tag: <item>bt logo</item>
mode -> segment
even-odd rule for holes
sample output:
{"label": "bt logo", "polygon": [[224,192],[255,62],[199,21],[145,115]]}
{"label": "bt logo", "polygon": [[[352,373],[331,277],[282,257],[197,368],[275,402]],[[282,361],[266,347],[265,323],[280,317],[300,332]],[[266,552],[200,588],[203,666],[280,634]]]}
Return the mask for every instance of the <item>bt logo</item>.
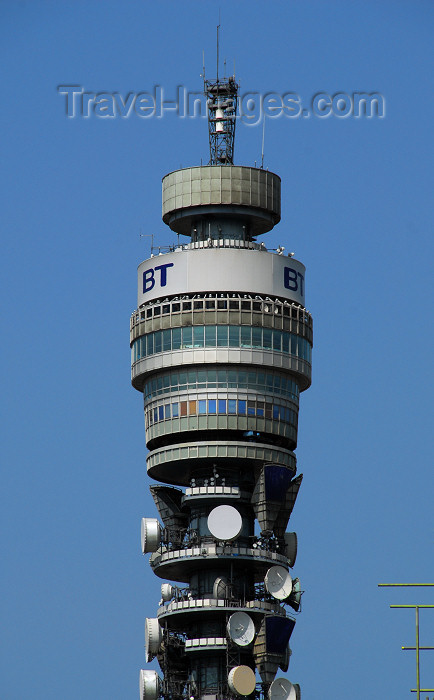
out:
{"label": "bt logo", "polygon": [[288,267],[284,267],[284,287],[287,289],[296,292],[298,290],[302,298],[304,295],[304,276],[299,272],[292,268]]}
{"label": "bt logo", "polygon": [[166,263],[168,264],[159,265],[154,268],[150,268],[146,270],[143,274],[143,294],[153,289],[155,285],[156,281],[156,272],[160,270],[160,286],[163,287],[167,285],[167,268],[174,266],[174,263]]}

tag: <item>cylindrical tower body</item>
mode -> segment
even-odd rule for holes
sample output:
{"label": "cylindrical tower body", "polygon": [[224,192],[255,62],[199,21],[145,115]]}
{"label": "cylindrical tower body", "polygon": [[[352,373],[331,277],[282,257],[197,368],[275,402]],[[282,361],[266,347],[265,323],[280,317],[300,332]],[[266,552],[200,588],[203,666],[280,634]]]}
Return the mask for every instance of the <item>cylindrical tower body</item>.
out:
{"label": "cylindrical tower body", "polygon": [[[305,267],[294,258],[271,252],[255,239],[270,230],[280,219],[280,178],[271,172],[249,167],[211,165],[178,170],[163,178],[163,220],[176,233],[191,237],[189,243],[142,262],[138,269],[138,307],[131,318],[132,384],[144,397],[148,476],[159,482],[150,487],[161,521],[149,517],[142,521],[142,552],[150,552],[153,572],[165,581],[156,618],[146,619],[146,661],[157,657],[164,676],[160,681],[149,671],[141,673],[141,697],[187,698],[215,700],[257,695],[255,669],[264,694],[274,697],[273,681],[279,667],[286,671],[290,654],[288,643],[295,623],[286,606],[297,612],[300,606],[300,582],[291,574],[297,551],[297,535],[285,531],[303,477],[295,475],[299,395],[311,383],[312,318],[305,308]],[[291,697],[299,697],[299,687],[290,685]]]}

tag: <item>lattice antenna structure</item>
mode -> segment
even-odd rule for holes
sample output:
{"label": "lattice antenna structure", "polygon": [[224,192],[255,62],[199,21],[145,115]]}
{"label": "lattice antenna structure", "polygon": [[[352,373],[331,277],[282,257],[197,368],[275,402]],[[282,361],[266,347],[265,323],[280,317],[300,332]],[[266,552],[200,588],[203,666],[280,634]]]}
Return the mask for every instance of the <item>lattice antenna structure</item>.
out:
{"label": "lattice antenna structure", "polygon": [[207,99],[207,105],[209,136],[210,158],[209,165],[233,165],[236,121],[237,113],[239,85],[234,76],[219,78],[219,24],[217,30],[217,57],[216,78],[212,80],[205,79],[205,70],[203,70],[204,86],[204,93]]}

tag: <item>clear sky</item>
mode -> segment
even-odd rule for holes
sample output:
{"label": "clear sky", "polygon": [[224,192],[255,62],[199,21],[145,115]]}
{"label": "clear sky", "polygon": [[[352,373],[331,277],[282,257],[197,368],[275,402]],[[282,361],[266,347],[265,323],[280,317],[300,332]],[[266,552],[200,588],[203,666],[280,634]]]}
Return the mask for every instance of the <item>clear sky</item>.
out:
{"label": "clear sky", "polygon": [[[173,101],[178,84],[200,92],[203,48],[208,76],[214,75],[216,23],[221,6],[221,53],[231,72],[234,59],[242,93],[297,93],[307,107],[316,93],[379,92],[385,99],[383,118],[302,117],[266,119],[264,165],[282,177],[282,222],[263,240],[270,248],[282,244],[307,265],[307,305],[314,317],[313,386],[301,399],[298,468],[306,476],[290,524],[299,533],[299,554],[295,569],[306,591],[291,643],[293,651],[288,678],[301,684],[304,699],[363,700],[368,698],[407,700],[415,683],[414,653],[399,648],[414,644],[413,611],[389,610],[389,603],[434,603],[433,592],[380,590],[378,581],[434,581],[433,550],[432,406],[431,357],[433,138],[433,4],[431,0],[233,1],[208,2],[163,0],[1,1],[0,8],[2,67],[1,148],[2,322],[2,505],[0,700],[126,700],[138,698],[138,671],[144,663],[144,619],[156,615],[160,584],[139,552],[141,516],[156,517],[146,475],[142,397],[129,386],[129,317],[136,305],[136,266],[149,255],[150,233],[158,245],[174,242],[161,220],[161,177],[171,170],[208,161],[207,123],[201,118],[182,118],[172,111],[160,118],[96,116],[67,118],[58,85],[77,85],[92,93],[151,93],[158,84]],[[238,124],[235,163],[250,165],[260,161],[262,127]],[[434,610],[421,614],[421,644],[434,645]],[[434,688],[434,652],[422,652],[422,685]]]}

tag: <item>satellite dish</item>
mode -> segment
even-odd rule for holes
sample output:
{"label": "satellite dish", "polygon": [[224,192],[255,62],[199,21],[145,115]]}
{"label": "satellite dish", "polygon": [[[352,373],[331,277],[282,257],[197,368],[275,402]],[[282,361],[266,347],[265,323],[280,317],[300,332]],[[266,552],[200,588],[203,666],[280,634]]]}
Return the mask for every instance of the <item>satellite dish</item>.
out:
{"label": "satellite dish", "polygon": [[294,531],[289,533],[284,533],[285,549],[285,554],[289,561],[290,567],[293,567],[295,563],[297,554],[297,535]]}
{"label": "satellite dish", "polygon": [[228,676],[228,683],[231,690],[238,695],[245,696],[250,695],[255,690],[256,684],[256,679],[254,671],[249,666],[241,665],[231,669]]}
{"label": "satellite dish", "polygon": [[226,505],[221,505],[214,508],[210,513],[208,517],[208,528],[212,536],[221,541],[232,541],[238,537],[242,528],[242,518],[237,509],[232,506]]}
{"label": "satellite dish", "polygon": [[268,693],[268,700],[300,700],[301,697],[299,685],[294,685],[288,680],[284,678],[276,678],[271,684]]}
{"label": "satellite dish", "polygon": [[146,670],[140,670],[140,700],[157,700],[159,693],[160,680],[156,671]]}
{"label": "satellite dish", "polygon": [[149,663],[159,650],[162,640],[162,629],[160,626],[157,618],[146,618],[145,625],[145,651],[146,661]]}
{"label": "satellite dish", "polygon": [[246,647],[252,642],[255,636],[255,627],[252,618],[247,613],[239,611],[232,614],[229,619],[227,625],[227,633],[229,638],[236,644],[241,647]]}
{"label": "satellite dish", "polygon": [[161,529],[159,521],[153,518],[142,518],[141,523],[141,547],[143,554],[156,552],[160,545],[161,539]]}
{"label": "satellite dish", "polygon": [[266,590],[271,595],[278,600],[284,600],[292,593],[292,580],[288,571],[283,566],[273,566],[268,570],[264,580]]}
{"label": "satellite dish", "polygon": [[171,600],[174,596],[175,591],[172,585],[168,583],[165,583],[161,584],[161,596],[163,601],[167,602]]}
{"label": "satellite dish", "polygon": [[213,585],[213,598],[220,600],[227,599],[231,597],[230,592],[230,585],[228,579],[225,577],[217,577]]}

